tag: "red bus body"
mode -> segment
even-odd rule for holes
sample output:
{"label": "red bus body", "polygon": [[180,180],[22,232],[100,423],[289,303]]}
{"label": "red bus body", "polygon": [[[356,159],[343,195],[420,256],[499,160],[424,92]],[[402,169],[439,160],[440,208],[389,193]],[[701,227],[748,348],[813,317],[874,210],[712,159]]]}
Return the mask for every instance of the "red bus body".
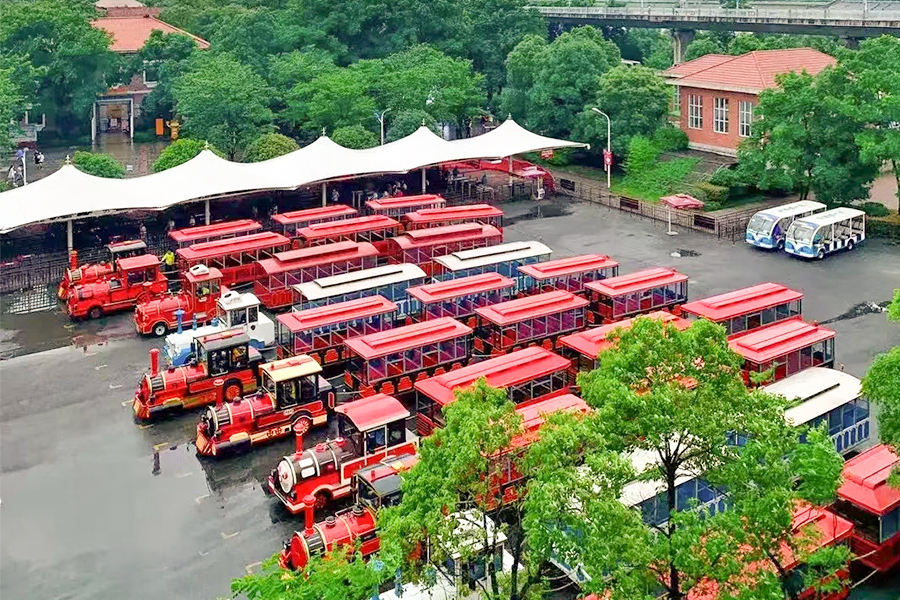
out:
{"label": "red bus body", "polygon": [[373,243],[380,252],[385,252],[387,248],[387,240],[399,234],[400,230],[400,223],[394,219],[380,215],[368,215],[329,222],[324,222],[310,225],[297,231],[297,238],[301,247],[321,245],[344,241],[363,242]]}
{"label": "red bus body", "polygon": [[271,232],[263,232],[243,236],[239,238],[218,240],[194,245],[177,250],[178,265],[180,270],[185,271],[198,264],[204,264],[209,267],[217,267],[221,272],[223,277],[222,284],[230,287],[236,285],[252,282],[263,275],[259,261],[284,251],[290,246],[290,240],[279,234]]}
{"label": "red bus body", "polygon": [[853,522],[855,527],[851,540],[851,550],[863,564],[879,572],[887,572],[897,567],[900,562],[900,489],[889,486],[887,478],[900,461],[900,457],[887,445],[878,445],[846,462],[843,471],[843,483],[837,492],[838,500],[832,508],[839,514]]}
{"label": "red bus body", "polygon": [[[598,367],[600,361],[599,357],[601,353],[615,345],[615,339],[610,339],[610,335],[621,329],[629,329],[633,324],[635,319],[623,319],[625,320],[610,323],[565,336],[559,340],[563,355],[571,359],[574,371],[590,371]],[[642,316],[644,318],[656,319],[665,324],[670,324],[682,331],[690,326],[691,322],[665,311],[656,311]]]}
{"label": "red bus body", "polygon": [[802,312],[802,303],[803,293],[776,283],[764,283],[758,285],[686,303],[681,308],[681,315],[690,320],[701,318],[724,325],[729,336],[756,329],[777,322],[800,316]]}
{"label": "red bus body", "polygon": [[408,288],[407,293],[411,299],[408,315],[415,322],[445,317],[452,317],[474,328],[477,323],[475,309],[511,300],[515,285],[515,281],[496,273],[486,273],[478,275],[449,280]]}
{"label": "red bus body", "polygon": [[417,453],[417,441],[406,429],[406,421],[410,416],[409,411],[395,398],[380,394],[338,405],[334,410],[337,416],[339,437],[305,450],[298,449],[292,454],[281,459],[268,478],[267,489],[281,500],[291,513],[297,514],[305,509],[305,497],[311,496],[316,499],[316,506],[323,507],[333,500],[350,495],[352,478],[358,470],[382,461],[387,458]]}
{"label": "red bus body", "polygon": [[406,231],[435,227],[471,223],[479,223],[493,226],[502,232],[502,223],[504,212],[497,207],[487,204],[475,204],[441,208],[421,209],[401,215],[401,221]]}
{"label": "red bus body", "polygon": [[337,205],[285,212],[276,214],[272,218],[281,228],[282,235],[292,239],[296,238],[299,230],[314,224],[341,220],[358,216],[357,210],[348,206],[337,204]]}
{"label": "red bus body", "polygon": [[367,210],[369,214],[378,215],[399,219],[404,214],[424,209],[434,209],[443,208],[446,204],[446,200],[442,197],[438,195],[429,194],[375,199],[366,202]]}
{"label": "red bus body", "polygon": [[115,272],[95,281],[71,286],[66,301],[66,309],[69,316],[74,319],[86,317],[97,318],[104,314],[133,309],[140,300],[163,294],[168,290],[168,280],[160,270],[160,260],[150,253],[128,258],[117,259]]}
{"label": "red bus body", "polygon": [[743,376],[746,384],[751,385],[750,374],[764,372],[774,367],[774,378],[766,383],[778,381],[812,366],[832,367],[834,363],[834,344],[835,332],[819,325],[807,323],[798,318],[779,322],[755,330],[732,336],[729,342],[731,349],[745,358]]}
{"label": "red bus body", "polygon": [[455,401],[455,391],[473,386],[483,376],[491,387],[505,389],[511,401],[519,405],[529,404],[536,401],[569,393],[571,382],[568,373],[571,361],[540,347],[531,347],[463,367],[457,370],[416,382],[415,387],[417,398],[416,416],[417,430],[420,436],[430,435],[436,427],[443,427],[445,423],[442,412],[443,407]]}
{"label": "red bus body", "polygon": [[427,276],[431,277],[434,271],[434,258],[462,251],[502,244],[503,238],[502,232],[493,226],[476,223],[461,224],[409,231],[389,240],[387,251],[393,260],[399,263],[416,264],[424,270]]}
{"label": "red bus body", "polygon": [[346,241],[277,253],[274,257],[260,260],[262,275],[254,284],[254,293],[263,305],[270,309],[276,309],[292,305],[296,301],[293,285],[325,277],[376,267],[378,262],[379,251],[372,244]]}
{"label": "red bus body", "polygon": [[330,412],[335,406],[333,388],[321,375],[322,368],[312,357],[300,355],[259,366],[261,387],[255,394],[223,403],[207,409],[197,426],[196,445],[198,455],[215,456],[249,449],[254,446],[287,436],[292,433],[302,435],[313,427],[327,424]]}
{"label": "red bus body", "polygon": [[108,244],[106,247],[109,253],[109,260],[77,266],[77,252],[70,251],[70,266],[66,271],[63,278],[58,287],[57,295],[60,300],[64,300],[68,297],[68,293],[73,285],[89,283],[107,278],[114,273],[116,261],[120,258],[127,258],[147,254],[147,247],[145,242],[141,240],[132,240]]}
{"label": "red bus body", "polygon": [[517,269],[524,275],[522,287],[519,292],[525,295],[537,294],[557,290],[563,290],[579,295],[586,295],[586,283],[606,279],[618,276],[619,268],[619,263],[606,255],[594,254],[588,254],[521,266]]}
{"label": "red bus body", "polygon": [[344,341],[351,338],[372,334],[392,328],[397,317],[397,305],[379,295],[363,298],[311,309],[277,315],[276,320],[276,335],[278,354],[281,358],[302,354],[308,354],[324,367],[341,363],[346,359]]}
{"label": "red bus body", "polygon": [[263,227],[259,222],[247,219],[197,226],[170,231],[168,235],[176,243],[178,248],[185,248],[191,245],[223,239],[228,239],[259,232]]}
{"label": "red bus body", "polygon": [[217,268],[207,269],[198,265],[192,269],[182,273],[182,288],[179,292],[142,300],[136,305],[133,319],[137,331],[144,335],[152,334],[159,338],[178,326],[178,311],[182,311],[181,323],[186,324],[195,321],[199,326],[211,320],[217,315],[217,302],[221,294],[221,273]]}
{"label": "red bus body", "polygon": [[458,368],[467,363],[471,356],[472,336],[471,328],[451,318],[442,318],[418,323],[361,337],[349,339],[344,342],[346,355],[349,359],[345,373],[345,383],[348,390],[358,392],[363,398],[377,393],[403,394],[413,391],[413,385],[416,381]]}
{"label": "red bus body", "polygon": [[540,345],[548,349],[556,347],[558,337],[584,328],[588,325],[586,315],[588,300],[565,291],[554,291],[526,297],[476,309],[479,324],[476,330],[475,350],[478,355],[496,356],[529,346]]}
{"label": "red bus body", "polygon": [[670,310],[686,302],[688,297],[688,276],[668,268],[653,268],[586,284],[592,302],[590,317],[592,322],[601,323],[615,321],[658,310]]}

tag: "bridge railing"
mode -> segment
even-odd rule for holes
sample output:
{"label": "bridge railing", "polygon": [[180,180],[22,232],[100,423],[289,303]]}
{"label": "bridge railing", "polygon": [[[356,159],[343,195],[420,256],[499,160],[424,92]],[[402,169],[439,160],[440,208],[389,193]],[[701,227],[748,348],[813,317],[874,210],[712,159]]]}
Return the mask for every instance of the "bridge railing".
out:
{"label": "bridge railing", "polygon": [[779,20],[787,19],[792,20],[841,21],[900,21],[900,10],[865,10],[862,6],[858,9],[779,9],[773,8],[753,9],[693,8],[666,7],[563,7],[541,6],[536,8],[545,16],[563,18],[626,18],[630,17],[661,18],[673,17],[694,20],[720,19]]}

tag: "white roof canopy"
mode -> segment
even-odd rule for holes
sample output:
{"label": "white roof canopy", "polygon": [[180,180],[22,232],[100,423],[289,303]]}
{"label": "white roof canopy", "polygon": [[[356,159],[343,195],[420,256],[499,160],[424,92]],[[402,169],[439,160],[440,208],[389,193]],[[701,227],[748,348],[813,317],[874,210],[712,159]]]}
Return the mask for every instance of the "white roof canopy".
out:
{"label": "white roof canopy", "polygon": [[144,209],[161,210],[177,204],[234,194],[268,190],[290,190],[330,180],[387,173],[404,173],[415,169],[447,162],[483,158],[495,159],[548,148],[583,147],[587,144],[544,137],[527,131],[510,119],[494,130],[481,136],[450,142],[439,137],[424,126],[409,136],[383,146],[362,150],[347,149],[324,135],[311,144],[286,155],[258,163],[236,163],[225,160],[206,149],[188,162],[157,174],[127,179],[108,179],[85,174],[71,165],[64,165],[55,173],[32,184],[0,194],[0,234],[31,224],[90,217],[113,212]]}

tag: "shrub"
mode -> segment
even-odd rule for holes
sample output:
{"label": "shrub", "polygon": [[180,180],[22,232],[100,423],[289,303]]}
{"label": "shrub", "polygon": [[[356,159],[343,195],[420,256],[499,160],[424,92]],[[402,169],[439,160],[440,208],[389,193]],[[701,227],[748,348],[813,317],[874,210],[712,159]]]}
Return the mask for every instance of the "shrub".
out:
{"label": "shrub", "polygon": [[634,136],[631,140],[629,144],[628,156],[625,163],[625,171],[630,175],[634,176],[651,171],[656,165],[660,153],[657,147],[648,138],[641,136]]}
{"label": "shrub", "polygon": [[151,143],[156,141],[160,139],[155,133],[154,131],[144,130],[140,131],[134,131],[133,141],[137,143]]}
{"label": "shrub", "polygon": [[342,127],[335,130],[332,134],[331,139],[336,143],[347,148],[356,149],[362,149],[371,148],[379,145],[379,140],[376,135],[362,126],[357,124],[352,126]]}
{"label": "shrub", "polygon": [[696,185],[696,189],[704,191],[708,199],[711,202],[721,203],[728,199],[729,188],[727,187],[717,185],[707,182],[702,182]]}
{"label": "shrub", "polygon": [[710,201],[705,203],[704,207],[704,211],[710,212],[722,209],[722,204],[718,202],[714,201]]}
{"label": "shrub", "polygon": [[391,142],[396,141],[413,133],[421,127],[424,121],[425,126],[432,130],[436,135],[440,136],[441,132],[434,117],[424,110],[418,109],[399,111],[395,116],[388,115],[386,119],[389,125],[387,123],[386,142]]}
{"label": "shrub", "polygon": [[[192,159],[200,153],[208,145],[204,142],[187,138],[180,138],[162,150],[159,156],[152,166],[153,173],[157,173],[171,168],[186,162]],[[209,144],[209,149],[219,156],[223,156],[220,150]]]}
{"label": "shrub", "polygon": [[659,150],[664,151],[670,151],[686,149],[688,146],[688,137],[683,131],[677,128],[666,126],[658,129],[653,135],[653,141]]}
{"label": "shrub", "polygon": [[298,150],[299,147],[296,141],[284,135],[276,133],[268,133],[258,137],[248,145],[244,153],[244,162],[259,162],[271,159]]}
{"label": "shrub", "polygon": [[890,212],[883,204],[875,202],[865,202],[855,207],[865,212],[867,216],[876,217],[882,217],[889,216]]}
{"label": "shrub", "polygon": [[81,171],[91,175],[107,178],[118,178],[120,179],[125,177],[125,167],[113,157],[108,154],[95,154],[90,152],[80,151],[76,151],[73,156],[72,160],[74,165]]}

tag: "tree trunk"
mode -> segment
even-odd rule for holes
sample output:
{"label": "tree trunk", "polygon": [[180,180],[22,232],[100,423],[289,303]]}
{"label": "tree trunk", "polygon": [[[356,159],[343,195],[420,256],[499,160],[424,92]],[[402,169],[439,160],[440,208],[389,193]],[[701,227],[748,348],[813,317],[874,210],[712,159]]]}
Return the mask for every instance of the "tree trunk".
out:
{"label": "tree trunk", "polygon": [[[674,533],[675,526],[673,520],[673,516],[676,511],[676,466],[666,464],[667,501],[669,512],[669,516],[667,525],[668,537],[670,541]],[[670,555],[669,572],[669,600],[681,600],[684,596],[680,588],[680,575]]]}
{"label": "tree trunk", "polygon": [[892,171],[895,178],[895,182],[897,186],[897,197],[900,201],[900,161],[896,160],[891,160],[892,167]]}
{"label": "tree trunk", "polygon": [[766,550],[766,553],[770,561],[775,567],[778,574],[780,585],[785,596],[791,600],[799,600],[799,595],[797,590],[788,587],[788,583],[790,575],[784,568],[776,556]]}

